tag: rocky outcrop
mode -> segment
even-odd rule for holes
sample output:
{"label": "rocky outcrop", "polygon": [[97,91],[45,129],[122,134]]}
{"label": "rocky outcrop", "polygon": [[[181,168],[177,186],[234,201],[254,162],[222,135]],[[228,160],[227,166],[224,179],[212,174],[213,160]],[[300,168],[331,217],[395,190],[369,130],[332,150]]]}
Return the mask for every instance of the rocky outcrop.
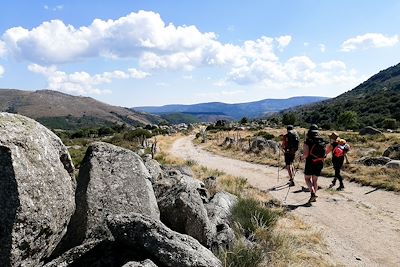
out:
{"label": "rocky outcrop", "polygon": [[279,145],[276,141],[270,140],[266,140],[265,138],[261,137],[255,137],[251,142],[250,147],[250,151],[255,152],[253,153],[258,153],[267,149],[271,150],[273,153],[277,153],[279,149]]}
{"label": "rocky outcrop", "polygon": [[163,172],[159,163],[155,160],[150,157],[152,156],[146,156],[144,160],[144,164],[148,170],[151,177],[151,182],[153,183],[158,180],[163,178]]}
{"label": "rocky outcrop", "polygon": [[238,200],[236,196],[226,192],[219,192],[215,194],[215,195],[206,206],[207,212],[211,223],[215,230],[216,234],[211,245],[212,251],[218,250],[225,249],[229,248],[231,244],[233,244],[235,237],[234,231],[230,228],[230,222],[231,210]]}
{"label": "rocky outcrop", "polygon": [[384,157],[388,157],[392,159],[399,160],[400,160],[400,144],[396,144],[396,145],[391,146],[386,149],[383,154]]}
{"label": "rocky outcrop", "polygon": [[108,217],[108,225],[111,232],[116,241],[131,246],[141,248],[154,257],[160,262],[166,266],[174,267],[178,266],[183,267],[216,267],[221,266],[221,262],[209,250],[205,248],[196,240],[189,236],[175,232],[169,229],[162,223],[150,217],[139,214],[133,213]]}
{"label": "rocky outcrop", "polygon": [[400,169],[400,160],[393,160],[389,162],[385,165],[385,167],[393,169]]}
{"label": "rocky outcrop", "polygon": [[387,157],[362,157],[362,158],[356,161],[355,163],[360,164],[367,166],[386,165],[384,164],[388,163],[391,159]]}
{"label": "rocky outcrop", "polygon": [[74,168],[67,150],[58,137],[48,129],[31,119],[16,114],[0,113],[0,259],[0,266],[40,266],[39,262],[51,254],[65,233],[72,214],[75,208],[74,198],[75,182],[73,175]]}
{"label": "rocky outcrop", "polygon": [[190,177],[182,175],[179,171],[169,170],[165,176],[167,177],[154,185],[157,196],[157,200],[160,211],[160,220],[173,230],[178,232],[187,234],[197,239],[199,242],[208,247],[211,245],[215,233],[207,215],[207,212],[203,203],[208,200],[206,193],[207,191],[202,183],[199,181]]}
{"label": "rocky outcrop", "polygon": [[97,142],[90,145],[82,162],[79,174],[76,195],[76,204],[77,208],[68,227],[68,232],[58,250],[58,254],[74,246],[81,244],[86,240],[99,239],[106,239],[111,237],[106,224],[105,219],[107,215],[134,212],[150,216],[159,220],[159,212],[156,199],[154,193],[150,180],[150,175],[143,163],[142,159],[132,151],[109,144],[100,142]]}
{"label": "rocky outcrop", "polygon": [[359,132],[360,135],[379,135],[384,134],[379,130],[370,126],[368,126],[366,127],[361,129]]}
{"label": "rocky outcrop", "polygon": [[122,266],[123,267],[157,267],[157,265],[152,262],[153,261],[146,259],[148,260],[145,260],[140,262],[136,262],[132,261],[127,263]]}

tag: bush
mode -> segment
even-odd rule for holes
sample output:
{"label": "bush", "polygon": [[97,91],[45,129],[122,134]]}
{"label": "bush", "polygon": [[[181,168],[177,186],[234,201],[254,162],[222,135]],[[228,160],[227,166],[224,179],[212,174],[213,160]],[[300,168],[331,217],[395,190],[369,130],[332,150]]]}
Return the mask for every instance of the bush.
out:
{"label": "bush", "polygon": [[250,198],[248,199],[241,198],[232,210],[232,218],[235,223],[237,223],[247,236],[254,233],[257,228],[261,225],[265,228],[269,228],[274,226],[281,212],[263,207],[263,205],[259,201]]}
{"label": "bush", "polygon": [[237,241],[231,249],[223,251],[218,254],[218,258],[222,261],[224,267],[255,267],[259,265],[263,261],[264,257],[263,255],[263,251],[260,247],[255,245],[251,246],[247,246],[241,241]]}
{"label": "bush", "polygon": [[144,136],[147,138],[151,138],[152,136],[152,134],[148,131],[144,129],[136,129],[134,130],[130,130],[124,133],[123,135],[123,139],[129,141],[134,141],[136,138]]}
{"label": "bush", "polygon": [[274,135],[264,131],[260,131],[256,133],[255,136],[259,136],[264,138],[268,140],[271,140],[275,138],[275,136]]}

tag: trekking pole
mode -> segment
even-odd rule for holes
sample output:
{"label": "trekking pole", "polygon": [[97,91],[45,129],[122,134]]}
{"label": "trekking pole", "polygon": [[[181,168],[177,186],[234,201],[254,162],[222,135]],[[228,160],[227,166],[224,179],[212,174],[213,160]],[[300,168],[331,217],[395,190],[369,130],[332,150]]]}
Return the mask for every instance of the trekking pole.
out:
{"label": "trekking pole", "polygon": [[278,151],[278,161],[277,159],[278,163],[278,174],[277,181],[279,184],[280,174],[280,153],[281,149],[279,144]]}

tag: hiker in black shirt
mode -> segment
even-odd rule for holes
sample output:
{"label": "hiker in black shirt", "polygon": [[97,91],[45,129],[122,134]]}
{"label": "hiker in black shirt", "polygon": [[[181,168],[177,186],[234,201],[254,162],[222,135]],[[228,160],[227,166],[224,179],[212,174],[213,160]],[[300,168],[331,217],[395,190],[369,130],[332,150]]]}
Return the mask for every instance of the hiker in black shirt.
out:
{"label": "hiker in black shirt", "polygon": [[317,182],[322,170],[324,162],[325,156],[326,158],[325,144],[324,140],[320,137],[317,125],[312,125],[308,131],[306,139],[304,143],[304,152],[303,157],[305,160],[305,167],[304,171],[305,177],[305,181],[311,193],[311,198],[310,196],[309,202],[315,202],[317,197],[316,192],[318,188]]}
{"label": "hiker in black shirt", "polygon": [[287,133],[284,135],[282,135],[282,148],[284,152],[284,156],[286,168],[288,172],[289,178],[289,183],[288,181],[289,186],[295,186],[294,179],[295,172],[293,163],[295,158],[296,151],[298,150],[299,144],[299,137],[297,133],[294,129],[293,125],[288,125],[287,128]]}

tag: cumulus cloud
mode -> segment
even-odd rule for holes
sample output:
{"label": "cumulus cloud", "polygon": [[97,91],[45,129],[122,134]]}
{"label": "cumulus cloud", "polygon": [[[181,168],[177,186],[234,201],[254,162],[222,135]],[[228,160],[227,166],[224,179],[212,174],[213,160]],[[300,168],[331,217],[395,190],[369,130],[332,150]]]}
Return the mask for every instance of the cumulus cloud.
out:
{"label": "cumulus cloud", "polygon": [[90,75],[89,73],[83,71],[81,72],[68,73],[57,70],[57,66],[51,66],[49,67],[36,64],[29,64],[28,69],[32,72],[40,74],[47,78],[48,86],[47,84],[48,89],[60,91],[73,94],[85,95],[90,94],[102,94],[109,93],[112,91],[95,88],[99,85],[111,83],[114,79],[128,79],[133,78],[138,79],[142,79],[148,76],[150,74],[134,69],[130,69],[126,72],[118,70],[110,72],[105,72],[101,74]]}
{"label": "cumulus cloud", "polygon": [[0,65],[0,78],[2,78],[5,71],[4,67]]}
{"label": "cumulus cloud", "polygon": [[319,44],[319,48],[322,53],[324,53],[326,50],[326,46],[323,44]]}
{"label": "cumulus cloud", "polygon": [[61,10],[65,7],[62,5],[58,5],[54,7],[49,7],[48,5],[44,5],[43,7],[45,10],[49,10],[56,11]]}
{"label": "cumulus cloud", "polygon": [[346,69],[346,66],[344,62],[337,60],[331,60],[333,61],[324,62],[320,63],[321,68],[327,70],[342,69]]}
{"label": "cumulus cloud", "polygon": [[395,45],[399,43],[399,39],[398,35],[388,36],[378,33],[365,33],[367,34],[357,36],[349,39],[343,42],[341,46],[341,51],[348,52],[359,49],[377,48],[384,47],[390,47]]}
{"label": "cumulus cloud", "polygon": [[292,39],[292,37],[288,35],[284,35],[286,36],[281,36],[277,38],[276,39],[277,43],[278,41],[278,47],[279,49],[283,49],[284,47],[288,46]]}

